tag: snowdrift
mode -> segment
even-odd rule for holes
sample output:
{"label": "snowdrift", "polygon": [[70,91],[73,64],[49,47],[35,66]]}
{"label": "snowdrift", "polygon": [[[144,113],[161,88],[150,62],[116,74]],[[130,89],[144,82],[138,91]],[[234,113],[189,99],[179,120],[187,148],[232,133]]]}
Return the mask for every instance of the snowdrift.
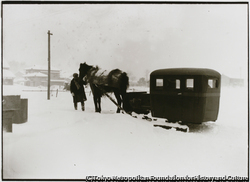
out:
{"label": "snowdrift", "polygon": [[[202,175],[207,176],[247,176],[248,172],[248,100],[246,88],[222,88],[219,116],[217,122],[208,122],[198,126],[192,126],[188,133],[177,132],[173,130],[167,130],[157,127],[153,127],[153,122],[134,118],[125,114],[116,114],[116,106],[107,98],[102,98],[102,113],[95,113],[92,96],[88,91],[86,94],[88,98],[85,104],[86,108],[84,112],[80,110],[74,110],[72,97],[69,92],[59,92],[57,98],[54,94],[48,101],[46,92],[29,92],[20,87],[21,98],[28,98],[28,120],[25,124],[13,124],[13,133],[3,133],[3,179],[84,179],[87,175],[122,176],[135,176],[139,175],[146,176],[165,176],[169,175],[186,176]],[[8,93],[10,87],[12,91],[16,86],[9,87],[4,93]]]}

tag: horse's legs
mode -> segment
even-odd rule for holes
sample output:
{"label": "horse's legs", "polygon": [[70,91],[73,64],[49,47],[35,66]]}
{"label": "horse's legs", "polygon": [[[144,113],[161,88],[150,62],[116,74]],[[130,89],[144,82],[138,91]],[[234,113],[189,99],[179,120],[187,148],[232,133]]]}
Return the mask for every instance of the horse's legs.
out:
{"label": "horse's legs", "polygon": [[127,106],[126,108],[127,105],[126,100],[127,102],[126,93],[124,95],[122,92],[121,96],[122,100],[122,105],[123,109],[127,112]]}
{"label": "horse's legs", "polygon": [[[121,99],[119,91],[114,91],[115,96],[117,100],[119,106],[121,107],[121,105],[122,99]],[[116,112],[119,113],[120,113],[120,108],[118,107]]]}
{"label": "horse's legs", "polygon": [[98,98],[95,94],[93,97],[95,108],[95,112],[99,112],[99,110],[98,107],[99,109],[98,104]]}
{"label": "horse's legs", "polygon": [[99,96],[97,100],[98,110],[97,112],[101,112],[101,97]]}
{"label": "horse's legs", "polygon": [[101,112],[101,97],[99,96],[94,95],[94,100],[95,108],[95,112]]}

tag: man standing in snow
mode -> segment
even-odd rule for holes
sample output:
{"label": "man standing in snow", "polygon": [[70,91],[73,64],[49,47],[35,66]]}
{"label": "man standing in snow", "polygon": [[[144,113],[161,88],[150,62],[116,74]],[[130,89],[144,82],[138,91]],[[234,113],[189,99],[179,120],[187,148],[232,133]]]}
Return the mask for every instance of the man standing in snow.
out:
{"label": "man standing in snow", "polygon": [[85,110],[84,105],[84,101],[88,100],[87,99],[85,93],[85,91],[83,85],[86,85],[86,82],[85,82],[79,78],[77,73],[74,73],[73,75],[73,79],[71,81],[70,86],[70,90],[73,97],[73,101],[75,110],[77,110],[77,103],[80,102],[81,102],[82,110],[83,111]]}

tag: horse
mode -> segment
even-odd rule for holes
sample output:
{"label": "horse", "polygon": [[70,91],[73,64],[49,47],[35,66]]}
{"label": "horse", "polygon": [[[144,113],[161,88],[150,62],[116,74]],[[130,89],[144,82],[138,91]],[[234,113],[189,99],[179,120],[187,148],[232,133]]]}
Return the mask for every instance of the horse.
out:
{"label": "horse", "polygon": [[93,96],[94,103],[95,107],[95,112],[97,112],[101,113],[101,97],[105,95],[108,96],[107,93],[111,93],[113,92],[116,98],[118,106],[116,112],[119,113],[122,107],[120,106],[123,105],[123,108],[126,112],[126,106],[128,102],[126,98],[126,92],[129,85],[129,77],[128,77],[126,72],[124,72],[119,69],[114,69],[108,73],[105,72],[107,71],[101,71],[101,69],[97,66],[87,65],[85,61],[84,63],[80,63],[79,71],[79,75],[80,79],[85,79],[86,82],[89,83]]}

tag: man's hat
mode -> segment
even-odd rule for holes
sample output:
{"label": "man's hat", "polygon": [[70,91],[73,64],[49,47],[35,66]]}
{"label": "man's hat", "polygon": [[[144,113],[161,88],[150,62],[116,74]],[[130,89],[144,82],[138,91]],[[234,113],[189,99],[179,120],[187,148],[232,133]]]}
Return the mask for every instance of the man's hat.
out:
{"label": "man's hat", "polygon": [[78,74],[76,73],[74,73],[73,76],[74,78],[78,78]]}

